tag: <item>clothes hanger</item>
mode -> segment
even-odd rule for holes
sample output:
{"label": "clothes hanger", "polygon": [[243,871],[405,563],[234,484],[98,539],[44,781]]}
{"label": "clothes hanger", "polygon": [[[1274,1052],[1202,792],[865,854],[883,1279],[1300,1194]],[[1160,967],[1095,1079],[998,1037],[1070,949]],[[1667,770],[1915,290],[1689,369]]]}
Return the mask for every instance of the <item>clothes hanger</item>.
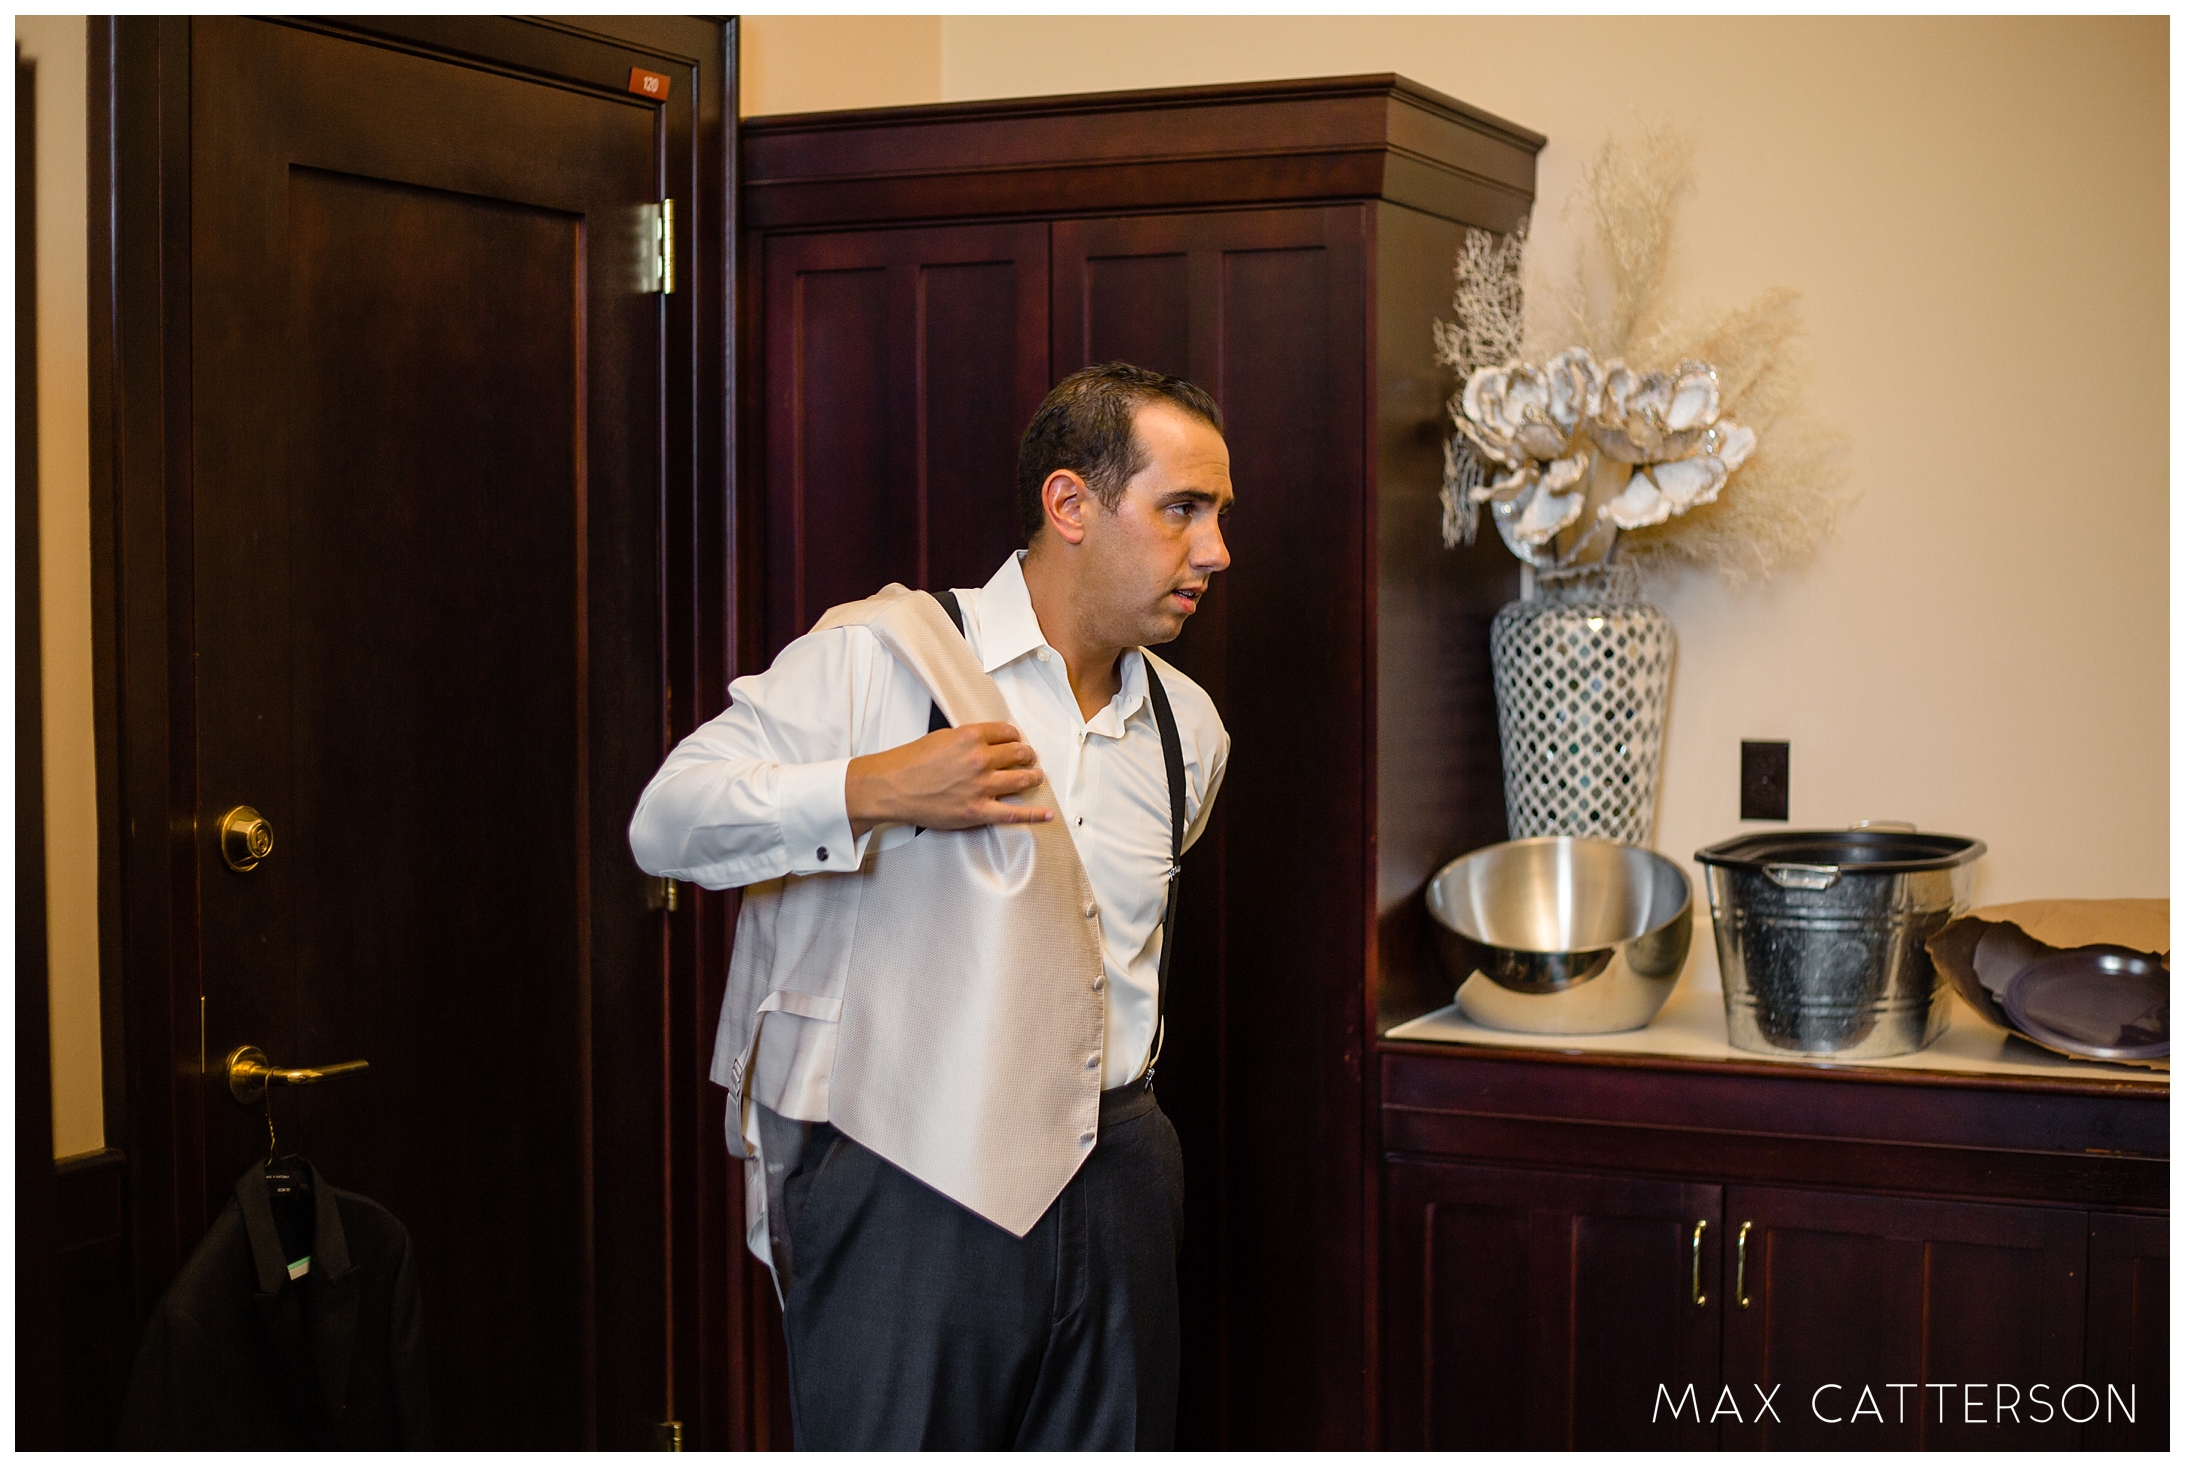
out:
{"label": "clothes hanger", "polygon": [[272,1115],[270,1087],[264,1100],[268,1137],[268,1149],[264,1165],[270,1208],[290,1279],[300,1279],[309,1273],[315,1237],[315,1204],[312,1168],[298,1155],[281,1156]]}
{"label": "clothes hanger", "polygon": [[319,1067],[286,1069],[272,1066],[258,1047],[244,1044],[229,1053],[224,1066],[230,1094],[237,1103],[246,1107],[263,1101],[268,1134],[268,1150],[262,1168],[270,1205],[290,1279],[301,1278],[309,1271],[315,1232],[314,1170],[298,1156],[281,1157],[271,1109],[271,1089],[277,1086],[309,1084],[366,1070],[369,1062],[357,1060]]}

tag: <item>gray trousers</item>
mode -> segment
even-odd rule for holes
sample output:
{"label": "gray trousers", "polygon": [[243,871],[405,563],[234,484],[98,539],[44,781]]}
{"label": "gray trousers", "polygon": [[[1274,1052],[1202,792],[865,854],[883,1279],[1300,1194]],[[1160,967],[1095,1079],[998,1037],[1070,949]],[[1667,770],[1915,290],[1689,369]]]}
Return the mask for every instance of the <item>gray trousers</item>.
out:
{"label": "gray trousers", "polygon": [[1184,1205],[1181,1154],[1175,1131],[1146,1088],[1132,1086],[1103,1094],[1097,1145],[1058,1198],[1022,1240],[965,1209],[828,1126],[816,1127],[782,1196],[794,1264],[784,1304],[795,1440],[798,1449],[1167,1449],[1173,1445],[1179,1367],[1177,1265]]}

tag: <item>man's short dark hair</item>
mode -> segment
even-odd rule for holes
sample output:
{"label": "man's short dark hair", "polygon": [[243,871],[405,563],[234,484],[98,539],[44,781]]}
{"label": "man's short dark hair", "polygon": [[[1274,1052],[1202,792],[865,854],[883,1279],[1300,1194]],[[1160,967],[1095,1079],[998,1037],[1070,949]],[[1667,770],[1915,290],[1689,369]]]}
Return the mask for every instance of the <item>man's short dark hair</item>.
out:
{"label": "man's short dark hair", "polygon": [[1224,424],[1220,407],[1209,393],[1184,379],[1117,362],[1085,368],[1063,379],[1050,391],[1028,426],[1020,446],[1017,469],[1020,514],[1027,544],[1036,537],[1045,520],[1041,488],[1056,470],[1076,472],[1104,507],[1114,509],[1130,480],[1146,466],[1147,454],[1134,433],[1134,419],[1140,407],[1166,402],[1221,432]]}

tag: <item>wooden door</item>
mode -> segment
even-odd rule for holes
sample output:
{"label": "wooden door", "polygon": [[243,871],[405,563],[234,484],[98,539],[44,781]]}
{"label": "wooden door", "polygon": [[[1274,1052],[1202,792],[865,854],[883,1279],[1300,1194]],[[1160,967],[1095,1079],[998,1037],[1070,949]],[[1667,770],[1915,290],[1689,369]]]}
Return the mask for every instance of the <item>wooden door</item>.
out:
{"label": "wooden door", "polygon": [[[2169,1334],[2168,1217],[2100,1212],[2090,1214],[2085,1382],[2101,1394],[2101,1411],[2085,1427],[2087,1447],[2159,1451],[2168,1449]],[[2088,1399],[2082,1392],[2075,1397],[2073,1413],[2087,1415]]]}
{"label": "wooden door", "polygon": [[[2060,1408],[2061,1392],[2081,1380],[2087,1273],[2087,1214],[2080,1211],[1736,1187],[1727,1197],[1732,1305],[1725,1313],[1723,1375],[1740,1393],[1743,1421],[1722,1424],[1726,1448],[2013,1449],[2076,1447],[2081,1433]],[[1755,1388],[1780,1388],[1772,1413],[1762,1416],[1752,1401]],[[1738,1258],[1738,1234],[1744,1233],[1742,1290]],[[2086,1415],[2083,1391],[2071,1413]]]}
{"label": "wooden door", "polygon": [[768,238],[764,255],[766,535],[765,655],[769,659],[833,605],[867,597],[891,581],[928,589],[982,586],[1010,552],[1024,545],[1013,485],[1017,445],[1048,387],[1047,225],[1034,223],[845,232]]}
{"label": "wooden door", "polygon": [[1399,1450],[1711,1449],[1718,1435],[1707,1414],[1721,1388],[1720,1188],[1692,1183],[1402,1161],[1387,1166],[1384,1444]]}
{"label": "wooden door", "polygon": [[1238,501],[1223,530],[1233,558],[1181,639],[1160,650],[1209,691],[1233,736],[1233,754],[1213,820],[1187,860],[1159,1090],[1182,1141],[1187,1169],[1180,1444],[1333,1449],[1366,1442],[1371,1279],[1368,1269],[1369,1117],[1363,1104],[1369,843],[1367,713],[1366,317],[1365,209],[1347,206],[1056,221],[1053,227],[1053,376],[1117,358],[1193,380],[1222,402]]}
{"label": "wooden door", "polygon": [[[628,814],[669,739],[669,612],[692,527],[726,518],[696,479],[726,466],[692,405],[700,302],[725,358],[719,249],[696,250],[690,198],[679,226],[682,295],[659,294],[655,211],[669,177],[693,177],[697,57],[717,63],[722,32],[680,59],[555,26],[480,20],[374,21],[381,33],[214,17],[114,24],[93,32],[110,118],[112,229],[109,374],[115,580],[116,824],[140,1287],[148,1303],[267,1144],[267,1121],[228,1096],[221,1057],[248,1043],[285,1066],[365,1058],[367,1073],[271,1096],[282,1149],[310,1157],[331,1184],[376,1198],[409,1226],[421,1287],[437,1439],[451,1448],[648,1446],[675,1411],[673,1341],[671,1208],[690,1209],[688,1178],[670,1166],[689,970],[625,845]],[[262,812],[275,838],[262,864],[231,870],[219,847],[223,813],[241,804]],[[665,103],[628,92],[633,64],[680,81]]]}

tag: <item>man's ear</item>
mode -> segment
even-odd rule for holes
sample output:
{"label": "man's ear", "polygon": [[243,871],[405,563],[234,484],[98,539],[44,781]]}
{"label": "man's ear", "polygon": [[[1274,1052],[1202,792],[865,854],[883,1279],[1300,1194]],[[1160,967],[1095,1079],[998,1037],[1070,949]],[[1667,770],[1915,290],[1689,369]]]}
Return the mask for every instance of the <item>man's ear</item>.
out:
{"label": "man's ear", "polygon": [[1042,487],[1041,496],[1046,522],[1065,542],[1074,545],[1081,544],[1086,534],[1086,517],[1092,496],[1089,487],[1075,471],[1059,468],[1049,476]]}

